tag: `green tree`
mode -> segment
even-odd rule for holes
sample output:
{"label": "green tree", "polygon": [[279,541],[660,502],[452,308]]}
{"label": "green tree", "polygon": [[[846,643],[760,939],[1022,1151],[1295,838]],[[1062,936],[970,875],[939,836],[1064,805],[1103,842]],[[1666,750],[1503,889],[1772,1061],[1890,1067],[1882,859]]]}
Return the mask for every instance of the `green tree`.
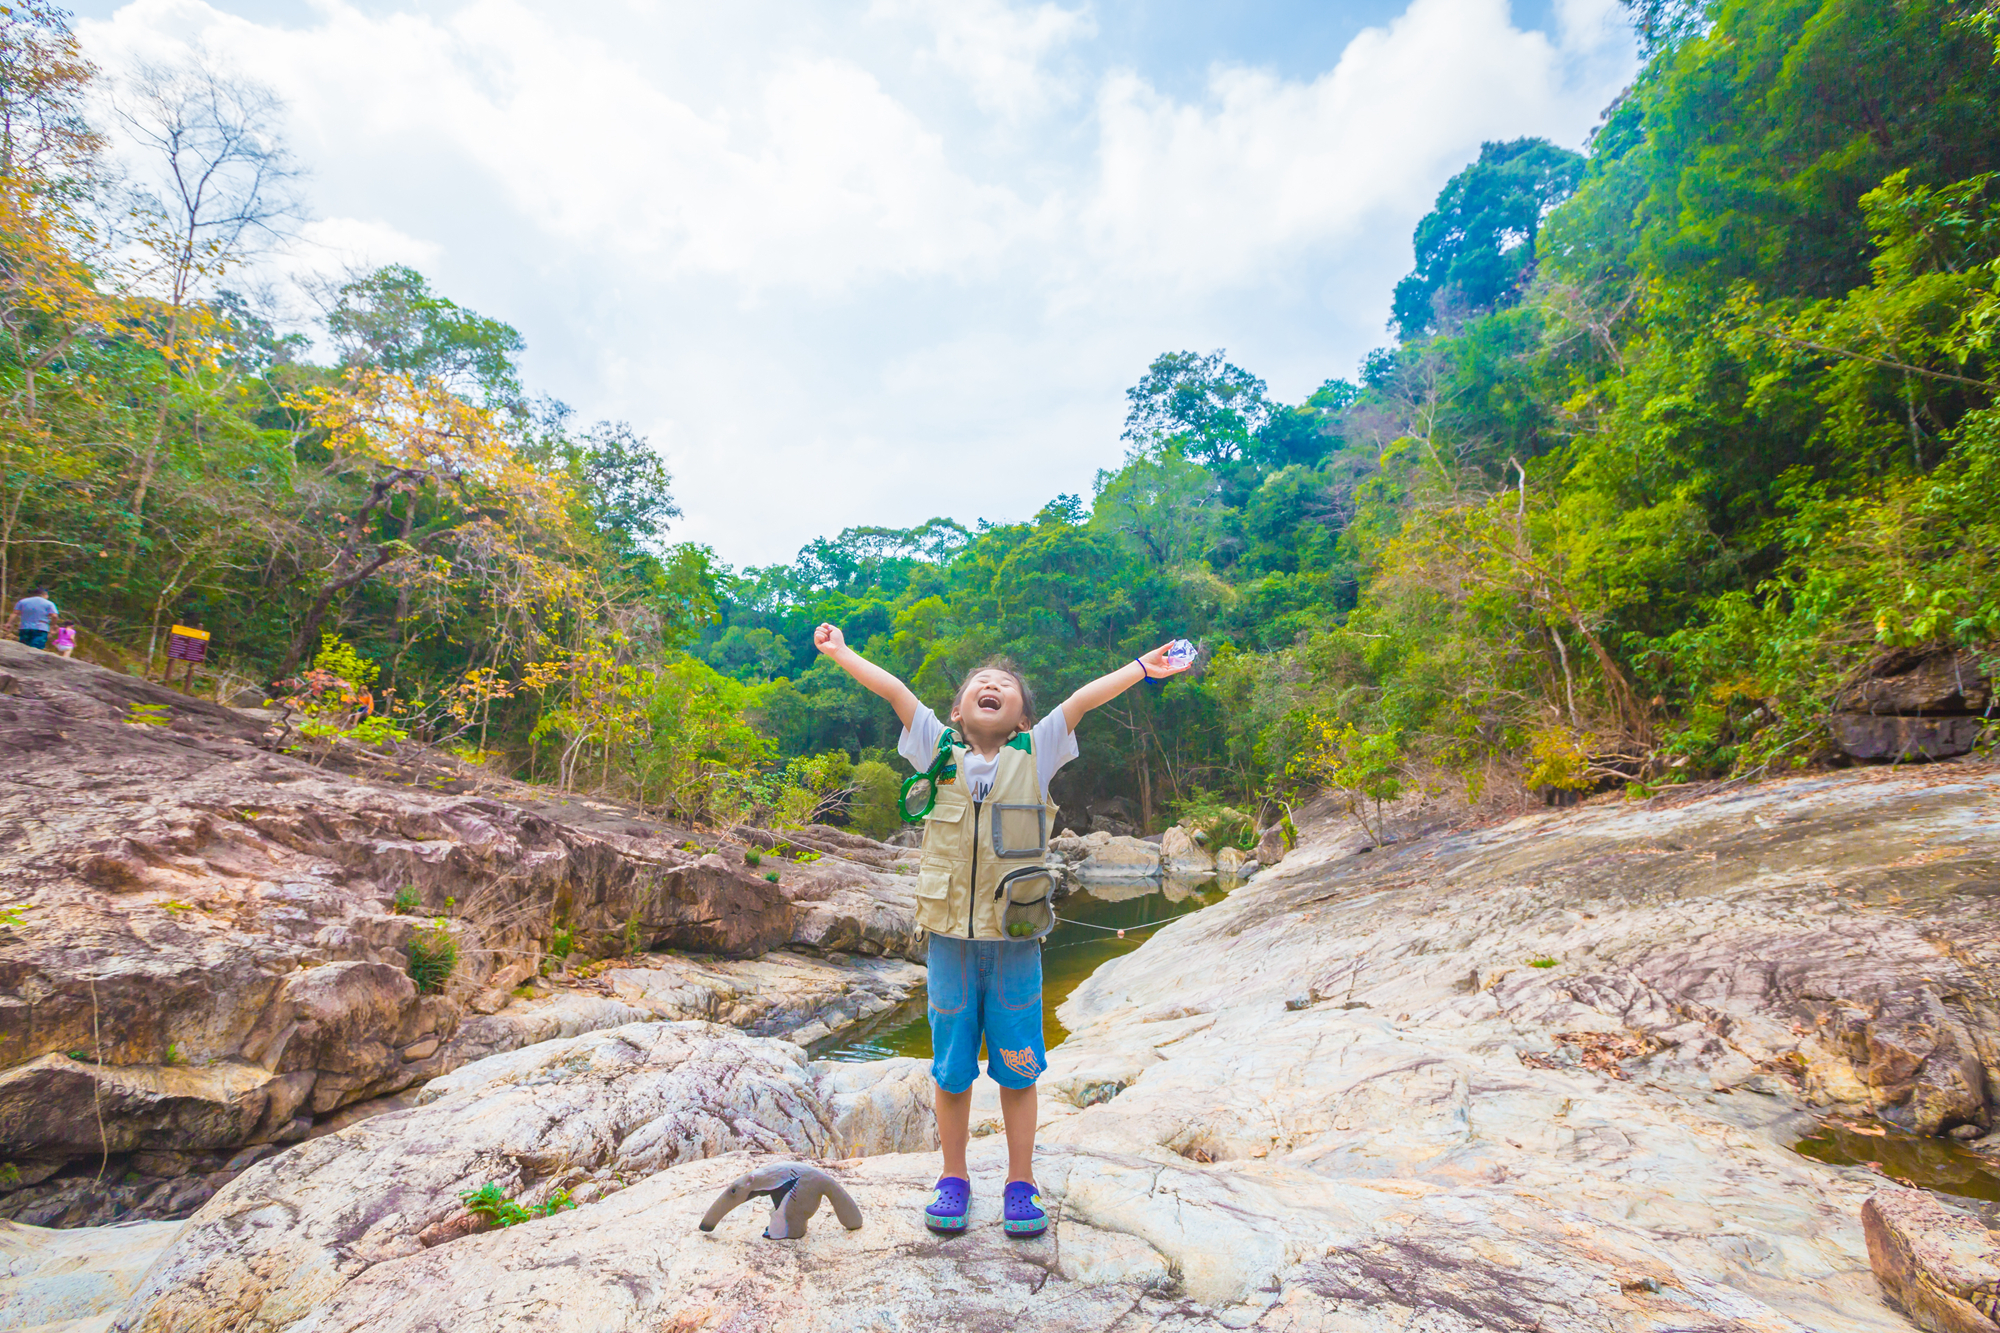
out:
{"label": "green tree", "polygon": [[1413,238],[1416,268],[1395,287],[1392,320],[1406,341],[1434,330],[1441,311],[1460,317],[1513,303],[1534,274],[1538,230],[1548,214],[1574,191],[1585,164],[1582,156],[1538,138],[1483,143],[1478,160],[1448,180],[1430,213],[1419,222]]}

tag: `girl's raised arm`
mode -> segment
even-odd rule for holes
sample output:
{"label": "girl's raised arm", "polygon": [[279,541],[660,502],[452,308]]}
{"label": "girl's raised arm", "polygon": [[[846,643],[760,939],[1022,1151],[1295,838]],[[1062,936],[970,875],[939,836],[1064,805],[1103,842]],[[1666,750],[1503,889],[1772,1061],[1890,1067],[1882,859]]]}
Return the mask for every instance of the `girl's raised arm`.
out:
{"label": "girl's raised arm", "polygon": [[1061,705],[1069,731],[1074,732],[1081,720],[1089,711],[1108,702],[1147,677],[1158,679],[1177,674],[1193,665],[1193,659],[1172,659],[1166,656],[1170,644],[1164,644],[1139,658],[1080,687]]}
{"label": "girl's raised arm", "polygon": [[871,692],[889,702],[903,726],[909,726],[920,703],[913,692],[896,676],[864,658],[845,644],[843,634],[838,627],[823,622],[814,632],[814,643],[818,651],[830,657],[844,670]]}

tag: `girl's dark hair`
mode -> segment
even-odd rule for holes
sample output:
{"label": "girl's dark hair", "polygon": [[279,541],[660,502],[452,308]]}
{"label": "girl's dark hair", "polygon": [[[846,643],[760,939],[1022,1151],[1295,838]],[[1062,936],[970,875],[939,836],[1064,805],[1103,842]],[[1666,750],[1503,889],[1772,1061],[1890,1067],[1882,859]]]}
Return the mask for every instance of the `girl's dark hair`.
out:
{"label": "girl's dark hair", "polygon": [[953,696],[953,711],[958,710],[964,696],[974,677],[982,671],[991,670],[999,671],[1011,676],[1019,689],[1023,700],[1023,727],[1032,727],[1038,720],[1034,692],[1012,659],[1002,656],[987,659],[965,674]]}

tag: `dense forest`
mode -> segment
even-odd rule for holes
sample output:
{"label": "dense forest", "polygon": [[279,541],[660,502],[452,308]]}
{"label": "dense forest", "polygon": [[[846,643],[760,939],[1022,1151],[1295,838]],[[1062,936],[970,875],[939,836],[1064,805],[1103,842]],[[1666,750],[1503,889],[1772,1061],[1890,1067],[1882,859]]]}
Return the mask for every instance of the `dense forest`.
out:
{"label": "dense forest", "polygon": [[1069,811],[1116,797],[1147,827],[1229,803],[1271,814],[1301,791],[1330,785],[1362,798],[1659,784],[1825,761],[1830,700],[1887,651],[2000,643],[2000,421],[1993,404],[2000,294],[2000,86],[1994,10],[1951,0],[1642,0],[1632,6],[1647,61],[1579,155],[1539,140],[1487,143],[1415,229],[1413,271],[1394,290],[1393,341],[1293,405],[1219,351],[1161,354],[1129,389],[1123,464],[1022,522],[854,528],[808,545],[790,565],[729,570],[699,547],[669,545],[669,479],[646,443],[615,423],[586,428],[518,383],[516,331],[446,301],[406,268],[347,276],[324,291],[322,366],[230,292],[227,279],[291,208],[267,103],[208,72],[187,70],[124,98],[125,135],[161,149],[157,189],[111,179],[80,109],[90,79],[58,10],[18,4],[0,26],[6,413],[0,444],[0,595],[49,581],[100,647],[158,671],[161,627],[177,620],[211,628],[235,683],[285,681],[326,729],[381,743],[415,733],[525,776],[614,792],[692,819],[809,819],[854,789],[856,822],[885,832],[895,724],[887,709],[811,652],[810,627],[825,619],[940,707],[961,672],[995,654],[1016,659],[1046,705],[1143,649],[1183,634],[1203,644],[1202,670],[1101,710],[1055,794]]}

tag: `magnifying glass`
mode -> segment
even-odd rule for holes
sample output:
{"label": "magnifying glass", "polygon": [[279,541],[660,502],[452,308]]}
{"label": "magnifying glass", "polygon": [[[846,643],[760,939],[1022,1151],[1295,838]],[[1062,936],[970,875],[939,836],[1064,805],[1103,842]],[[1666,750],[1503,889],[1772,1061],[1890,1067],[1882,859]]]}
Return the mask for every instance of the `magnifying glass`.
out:
{"label": "magnifying glass", "polygon": [[899,790],[898,806],[902,819],[907,823],[918,823],[927,817],[935,806],[940,779],[945,769],[951,762],[952,756],[948,744],[941,744],[937,755],[929,769],[905,779]]}
{"label": "magnifying glass", "polygon": [[908,823],[918,823],[925,819],[934,807],[937,796],[937,783],[933,771],[913,774],[902,782],[899,794],[899,809],[902,819]]}

